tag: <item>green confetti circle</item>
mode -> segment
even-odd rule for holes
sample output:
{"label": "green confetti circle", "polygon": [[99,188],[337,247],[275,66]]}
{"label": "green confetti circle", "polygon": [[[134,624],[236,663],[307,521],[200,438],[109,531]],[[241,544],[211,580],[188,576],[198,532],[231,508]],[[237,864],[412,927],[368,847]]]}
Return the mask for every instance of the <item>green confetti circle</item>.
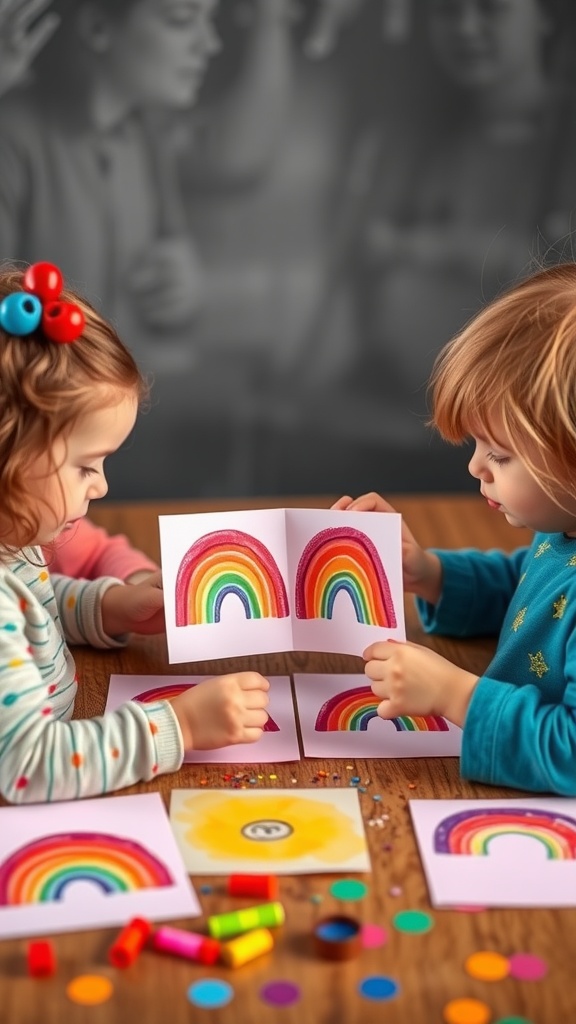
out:
{"label": "green confetti circle", "polygon": [[518,1016],[508,1016],[500,1019],[494,1024],[531,1024],[531,1021],[524,1017]]}
{"label": "green confetti circle", "polygon": [[426,912],[414,910],[406,910],[396,913],[393,919],[393,923],[395,928],[400,931],[412,933],[423,933],[429,931],[433,926],[433,921],[431,916]]}
{"label": "green confetti circle", "polygon": [[367,887],[363,882],[352,879],[342,879],[333,883],[330,887],[330,893],[337,899],[344,901],[357,901],[363,899],[367,893]]}

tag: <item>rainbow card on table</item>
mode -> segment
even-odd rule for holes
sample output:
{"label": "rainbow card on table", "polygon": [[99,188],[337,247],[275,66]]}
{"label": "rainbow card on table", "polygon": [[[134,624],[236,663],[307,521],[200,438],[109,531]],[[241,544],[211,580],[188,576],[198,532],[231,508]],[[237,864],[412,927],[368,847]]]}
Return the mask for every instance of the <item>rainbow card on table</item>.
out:
{"label": "rainbow card on table", "polygon": [[576,799],[550,797],[525,798],[458,800],[409,800],[409,807],[428,884],[431,902],[438,907],[477,905],[481,907],[576,907]]}
{"label": "rainbow card on table", "polygon": [[293,650],[322,651],[360,655],[368,644],[379,639],[405,639],[401,549],[401,516],[396,513],[366,513],[313,509],[270,509],[260,510],[159,516],[168,649],[170,663]]}
{"label": "rainbow card on table", "polygon": [[378,700],[373,693],[368,678],[363,674],[307,674],[294,674],[296,700],[305,757],[362,757],[366,758],[450,756],[460,754],[462,730],[442,717],[433,715],[419,716],[404,715],[390,720],[383,720],[377,715]]}
{"label": "rainbow card on table", "polygon": [[[290,680],[289,676],[271,676],[267,710],[269,716],[260,739],[254,743],[238,744],[211,750],[186,751],[183,761],[191,763],[259,764],[301,760]],[[205,682],[210,676],[145,675],[129,674],[111,674],[105,711],[114,710],[127,701],[132,700],[149,703],[159,700],[169,700],[191,687]]]}
{"label": "rainbow card on table", "polygon": [[40,935],[124,925],[134,916],[158,920],[200,916],[201,909],[180,855],[162,799],[158,793],[105,797],[41,805],[0,807],[0,939]]}

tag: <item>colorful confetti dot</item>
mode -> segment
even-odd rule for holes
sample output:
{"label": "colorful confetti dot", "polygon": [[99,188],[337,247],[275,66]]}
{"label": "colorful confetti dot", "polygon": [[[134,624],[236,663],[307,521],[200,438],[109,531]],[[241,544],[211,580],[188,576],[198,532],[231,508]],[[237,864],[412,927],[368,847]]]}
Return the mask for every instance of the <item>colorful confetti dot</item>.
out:
{"label": "colorful confetti dot", "polygon": [[66,987],[66,993],[69,999],[74,1002],[83,1005],[98,1005],[108,1000],[112,994],[113,990],[113,984],[107,977],[96,975],[81,975],[70,981]]}
{"label": "colorful confetti dot", "polygon": [[443,1014],[446,1024],[488,1024],[491,1018],[491,1013],[490,1009],[486,1004],[479,1000],[468,998],[462,998],[453,1000],[446,1004],[443,1010]]}
{"label": "colorful confetti dot", "polygon": [[194,1005],[204,1008],[218,1008],[226,1005],[233,999],[233,990],[231,985],[224,981],[207,978],[194,983],[188,988],[187,993],[188,1000]]}
{"label": "colorful confetti dot", "polygon": [[548,965],[544,960],[537,956],[527,953],[517,953],[509,957],[510,972],[510,976],[519,980],[541,980],[548,972]]}
{"label": "colorful confetti dot", "polygon": [[466,971],[470,976],[481,980],[490,981],[501,980],[509,975],[510,971],[510,964],[508,958],[498,953],[490,951],[480,951],[469,956],[466,960],[464,966]]}
{"label": "colorful confetti dot", "polygon": [[333,883],[330,887],[329,891],[335,898],[344,901],[357,901],[365,898],[367,891],[367,887],[363,882],[352,879],[342,879]]}
{"label": "colorful confetti dot", "polygon": [[433,921],[430,915],[422,911],[405,910],[399,912],[394,916],[393,921],[394,927],[399,931],[417,934],[429,931],[433,926]]}
{"label": "colorful confetti dot", "polygon": [[391,978],[384,976],[373,976],[365,978],[361,981],[358,987],[359,993],[366,998],[381,1001],[392,999],[397,995],[399,988],[398,984]]}
{"label": "colorful confetti dot", "polygon": [[378,925],[367,924],[362,927],[361,934],[362,944],[364,948],[376,948],[385,944],[388,940],[388,935],[387,931]]}
{"label": "colorful confetti dot", "polygon": [[294,983],[283,981],[274,981],[266,984],[260,990],[260,995],[263,1001],[270,1005],[281,1006],[287,1006],[296,1003],[300,998],[301,993],[299,987]]}
{"label": "colorful confetti dot", "polygon": [[498,1019],[494,1024],[532,1024],[532,1022],[526,1018],[518,1016],[506,1016],[508,1017]]}

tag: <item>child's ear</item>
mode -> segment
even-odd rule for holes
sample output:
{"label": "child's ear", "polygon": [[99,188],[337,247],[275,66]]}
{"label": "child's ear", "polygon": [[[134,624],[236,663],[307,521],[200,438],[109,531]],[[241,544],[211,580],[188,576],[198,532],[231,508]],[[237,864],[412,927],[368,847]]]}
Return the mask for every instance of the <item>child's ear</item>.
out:
{"label": "child's ear", "polygon": [[106,53],[110,44],[110,29],[108,20],[96,4],[86,2],[81,4],[77,12],[77,30],[80,37],[89,50],[96,54]]}

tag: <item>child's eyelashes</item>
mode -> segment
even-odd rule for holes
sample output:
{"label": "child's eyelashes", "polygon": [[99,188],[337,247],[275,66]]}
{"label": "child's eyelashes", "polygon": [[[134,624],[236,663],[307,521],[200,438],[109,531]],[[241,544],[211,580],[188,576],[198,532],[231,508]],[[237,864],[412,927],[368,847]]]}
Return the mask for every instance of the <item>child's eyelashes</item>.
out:
{"label": "child's eyelashes", "polygon": [[86,467],[80,467],[80,474],[83,479],[91,476],[96,474],[97,472],[96,468]]}
{"label": "child's eyelashes", "polygon": [[492,452],[488,452],[486,457],[490,461],[500,466],[504,465],[510,461],[510,456],[498,456]]}

